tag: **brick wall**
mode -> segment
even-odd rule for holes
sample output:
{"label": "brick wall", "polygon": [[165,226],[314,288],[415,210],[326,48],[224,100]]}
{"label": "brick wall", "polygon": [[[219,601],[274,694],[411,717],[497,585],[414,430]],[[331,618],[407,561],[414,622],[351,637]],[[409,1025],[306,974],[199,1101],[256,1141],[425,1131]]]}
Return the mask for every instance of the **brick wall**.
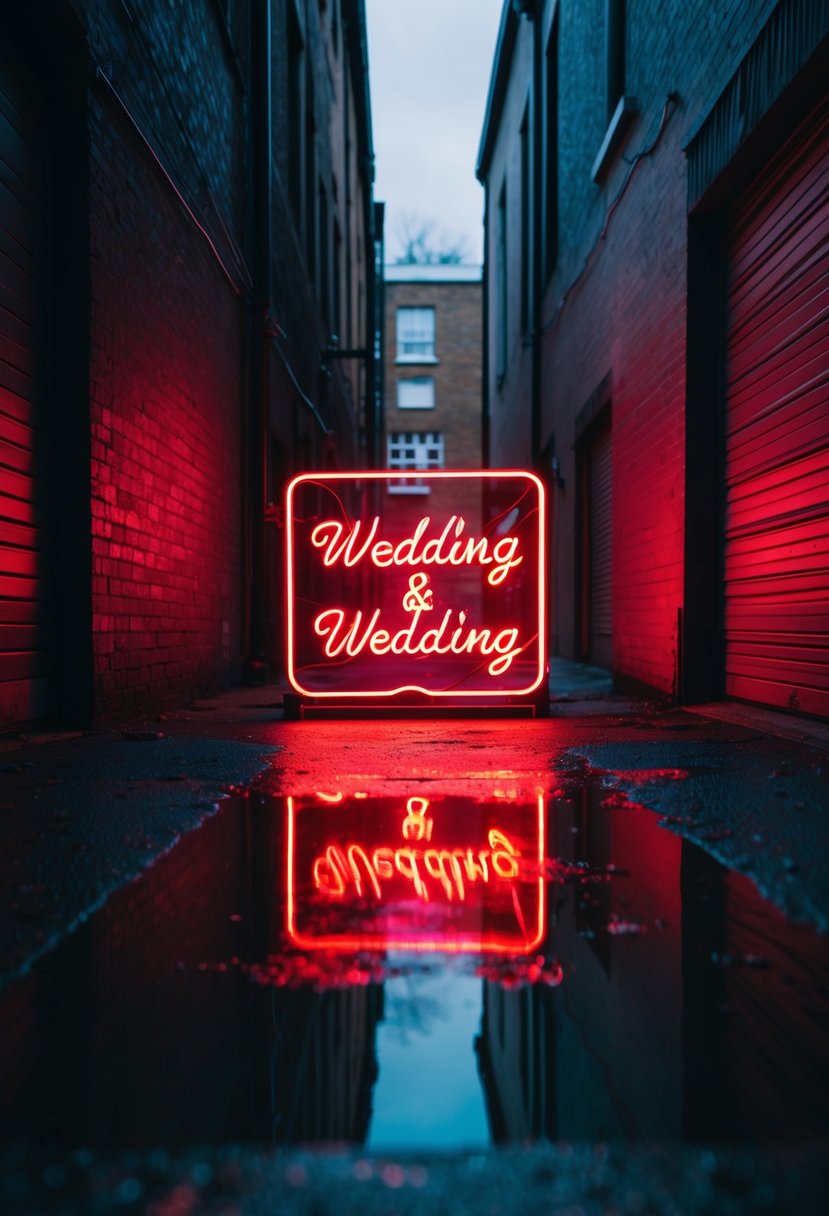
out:
{"label": "brick wall", "polygon": [[[482,289],[480,280],[469,282],[426,281],[386,282],[385,291],[385,435],[396,432],[439,432],[444,436],[445,469],[478,469],[481,463]],[[423,514],[445,518],[453,513],[465,515],[468,520],[478,519],[481,508],[480,496],[468,486],[433,485],[428,499],[403,495],[394,497],[394,512],[401,528],[412,527]],[[396,363],[396,314],[400,306],[431,306],[435,308],[435,350],[437,364]],[[397,408],[397,381],[424,375],[435,377],[435,409]],[[444,268],[393,268],[390,273],[429,276]]]}
{"label": "brick wall", "polygon": [[[553,434],[569,489],[555,493],[556,584],[553,588],[555,642],[561,654],[576,655],[576,416],[598,384],[610,374],[613,447],[613,664],[616,675],[668,692],[677,691],[678,611],[683,605],[687,212],[686,164],[683,146],[688,131],[713,103],[772,8],[769,3],[628,5],[627,93],[636,98],[640,111],[604,179],[594,183],[590,171],[604,133],[604,98],[596,82],[602,80],[602,44],[590,32],[602,18],[602,4],[591,4],[563,7],[560,34],[560,257],[544,307],[544,319],[552,317],[563,294],[579,274],[596,239],[599,247],[543,343],[543,441]],[[628,171],[630,158],[654,139],[667,93],[676,91],[680,101],[653,153],[638,165],[600,240],[599,233]]]}
{"label": "brick wall", "polygon": [[[530,77],[532,65],[532,26],[520,19],[511,61],[511,71],[503,103],[502,133],[494,149],[486,181],[487,221],[485,256],[488,268],[489,309],[487,338],[489,357],[487,373],[488,390],[490,465],[504,467],[532,467],[533,461],[531,446],[531,366],[530,349],[521,332],[521,182],[520,129],[528,106]],[[505,275],[506,346],[502,370],[497,367],[498,331],[501,323],[498,276],[499,206],[502,196],[505,204],[506,227]]]}
{"label": "brick wall", "polygon": [[[480,468],[481,450],[481,387],[482,295],[481,282],[387,282],[385,287],[386,359],[385,375],[386,431],[441,431],[445,438],[445,463],[447,468]],[[396,312],[400,306],[433,306],[436,311],[436,364],[396,363]],[[435,409],[397,408],[397,380],[432,374],[435,381]]]}
{"label": "brick wall", "polygon": [[[92,471],[94,693],[97,718],[104,718],[209,689],[239,677],[240,525],[241,305],[204,239],[183,208],[116,98],[103,83],[89,93],[91,306],[90,408]],[[206,1],[178,12],[168,5],[145,6],[133,22],[119,6],[89,3],[90,47],[125,104],[192,205],[216,221],[216,209],[239,239],[242,91],[232,71],[213,6]]]}
{"label": "brick wall", "polygon": [[[363,0],[318,4],[151,0],[35,0],[0,17],[14,54],[46,86],[32,138],[48,147],[49,204],[43,261],[49,296],[39,379],[49,417],[37,428],[44,469],[57,453],[47,479],[59,512],[53,545],[44,526],[35,538],[38,558],[59,590],[43,611],[45,642],[31,660],[15,655],[7,668],[48,674],[15,682],[15,715],[87,725],[194,696],[264,671],[278,672],[283,645],[280,540],[275,505],[290,474],[338,463],[345,468],[362,464],[371,427],[364,403],[374,401],[372,167]],[[286,42],[292,20],[299,21],[299,70],[290,74]],[[335,326],[341,344],[369,354],[329,359]],[[264,21],[271,21],[271,57],[261,54]]]}
{"label": "brick wall", "polygon": [[[542,448],[553,443],[565,485],[553,490],[551,621],[553,651],[569,657],[579,657],[577,544],[580,440],[584,438],[584,410],[598,386],[609,381],[612,416],[613,534],[613,666],[618,677],[673,693],[678,681],[678,611],[683,605],[687,255],[687,177],[684,144],[719,95],[775,5],[769,0],[744,0],[664,4],[649,0],[627,4],[626,94],[636,99],[636,116],[598,182],[590,173],[607,127],[604,54],[604,0],[559,4],[558,257],[542,306]],[[495,209],[501,181],[516,195],[519,132],[531,71],[527,48],[532,26],[521,21],[488,174],[489,266],[494,269]],[[496,384],[490,358],[491,458],[496,464],[527,447],[529,431],[527,358],[515,358],[517,335],[514,287],[508,301],[510,356],[503,385]],[[654,150],[632,169],[630,160],[655,139],[667,94],[676,93],[679,100]],[[518,221],[510,202],[511,280],[514,276]],[[493,305],[490,322],[490,351],[494,350],[496,319]],[[544,5],[543,28],[547,30],[553,6]]]}

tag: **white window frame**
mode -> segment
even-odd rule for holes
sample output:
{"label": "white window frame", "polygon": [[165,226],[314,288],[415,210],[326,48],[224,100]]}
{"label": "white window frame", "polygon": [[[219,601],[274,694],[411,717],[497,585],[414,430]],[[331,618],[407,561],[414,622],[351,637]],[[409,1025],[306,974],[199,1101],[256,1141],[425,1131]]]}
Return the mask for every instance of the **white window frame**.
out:
{"label": "white window frame", "polygon": [[433,364],[439,362],[435,356],[436,344],[436,311],[434,306],[400,306],[396,310],[396,363]]}
{"label": "white window frame", "polygon": [[[397,380],[397,408],[407,410],[430,410],[435,409],[435,381],[433,376],[416,376]],[[424,391],[423,395],[431,398],[426,401],[404,401],[405,391],[403,386],[417,386]]]}
{"label": "white window frame", "polygon": [[[426,470],[443,469],[445,462],[445,447],[443,434],[439,432],[392,432],[387,435],[387,467],[391,470],[415,469]],[[402,477],[388,482],[387,487],[389,494],[430,494],[430,487],[422,478],[412,477]]]}

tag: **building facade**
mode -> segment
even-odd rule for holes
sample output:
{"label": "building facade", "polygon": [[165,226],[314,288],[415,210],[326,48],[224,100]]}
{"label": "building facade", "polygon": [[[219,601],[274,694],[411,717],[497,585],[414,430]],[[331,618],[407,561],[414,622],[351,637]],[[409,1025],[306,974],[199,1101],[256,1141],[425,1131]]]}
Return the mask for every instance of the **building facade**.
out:
{"label": "building facade", "polygon": [[[385,468],[394,469],[475,469],[481,467],[481,382],[482,283],[480,266],[443,264],[429,265],[386,265],[384,279],[384,378]],[[424,504],[425,486],[415,477],[402,477],[388,486],[399,510],[434,512],[438,504]],[[432,487],[447,512],[469,510],[468,496],[459,497],[456,489]]]}
{"label": "building facade", "polygon": [[237,682],[244,668],[257,679],[282,654],[279,498],[286,477],[299,469],[363,463],[378,431],[374,377],[374,218],[365,18],[362,0],[161,3],[94,0],[36,0],[0,14],[0,92],[4,138],[0,159],[0,185],[6,217],[0,277],[0,728],[47,721],[85,725]]}
{"label": "building facade", "polygon": [[545,474],[551,489],[551,646],[554,653],[611,667],[620,686],[645,686],[688,702],[729,696],[810,714],[829,714],[829,498],[828,331],[824,290],[827,265],[827,9],[801,0],[732,0],[656,5],[647,0],[524,0],[504,5],[476,171],[486,190],[485,457],[493,464],[525,462]]}
{"label": "building facade", "polygon": [[[483,522],[485,506],[479,485],[456,481],[426,481],[410,474],[414,470],[477,469],[481,464],[481,362],[482,296],[481,267],[449,264],[401,264],[386,266],[384,277],[384,424],[385,468],[400,471],[400,477],[386,483],[383,512],[386,528],[394,535],[412,535],[424,519],[463,520],[468,532],[474,532]],[[383,591],[387,602],[399,604],[406,590],[401,571],[383,579]],[[464,593],[474,598],[477,589],[464,583]]]}

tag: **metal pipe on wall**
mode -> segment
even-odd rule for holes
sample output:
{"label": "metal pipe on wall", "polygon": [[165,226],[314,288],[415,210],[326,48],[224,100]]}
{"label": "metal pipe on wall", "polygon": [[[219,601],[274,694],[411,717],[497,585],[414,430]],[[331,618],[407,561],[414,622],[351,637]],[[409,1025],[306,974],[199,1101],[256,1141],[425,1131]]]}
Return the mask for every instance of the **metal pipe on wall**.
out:
{"label": "metal pipe on wall", "polygon": [[254,7],[254,28],[252,42],[252,175],[253,287],[250,315],[252,346],[248,424],[247,500],[248,556],[250,571],[244,677],[247,682],[261,682],[265,677],[264,663],[266,632],[266,587],[265,518],[270,400],[270,348],[273,326],[270,316],[272,253],[272,86],[271,3],[266,1]]}

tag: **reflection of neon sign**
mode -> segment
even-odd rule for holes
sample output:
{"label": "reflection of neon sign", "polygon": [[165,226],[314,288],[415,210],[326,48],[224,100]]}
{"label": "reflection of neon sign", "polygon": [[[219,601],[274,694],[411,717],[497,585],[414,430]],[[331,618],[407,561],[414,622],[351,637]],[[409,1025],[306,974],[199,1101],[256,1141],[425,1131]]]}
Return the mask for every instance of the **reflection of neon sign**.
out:
{"label": "reflection of neon sign", "polygon": [[363,950],[393,948],[516,953],[535,951],[545,934],[544,837],[543,800],[539,794],[533,802],[471,802],[465,799],[409,797],[403,810],[397,798],[345,798],[333,804],[330,793],[288,799],[287,928],[289,938],[303,949]]}
{"label": "reflection of neon sign", "polygon": [[[427,903],[432,897],[428,878],[437,879],[445,899],[465,901],[467,894],[467,884],[488,884],[497,879],[514,882],[518,878],[520,852],[498,828],[490,828],[487,834],[487,848],[448,849],[380,846],[369,852],[359,843],[331,844],[313,863],[313,880],[315,888],[333,898],[370,893],[379,901],[382,897],[382,883],[399,875],[410,883],[417,897]],[[410,834],[413,821],[421,827],[426,838],[430,840],[433,821],[419,819],[413,803],[429,803],[424,799],[409,799],[403,826],[404,840]]]}
{"label": "reflection of neon sign", "polygon": [[[439,697],[523,696],[534,692],[546,676],[545,487],[535,475],[521,471],[475,472],[417,472],[432,496],[429,514],[413,515],[404,495],[388,499],[380,513],[375,504],[390,480],[399,481],[399,473],[378,472],[303,474],[293,479],[286,489],[287,631],[289,679],[296,692],[313,697],[385,697],[408,691]],[[460,497],[468,506],[453,506]]]}

